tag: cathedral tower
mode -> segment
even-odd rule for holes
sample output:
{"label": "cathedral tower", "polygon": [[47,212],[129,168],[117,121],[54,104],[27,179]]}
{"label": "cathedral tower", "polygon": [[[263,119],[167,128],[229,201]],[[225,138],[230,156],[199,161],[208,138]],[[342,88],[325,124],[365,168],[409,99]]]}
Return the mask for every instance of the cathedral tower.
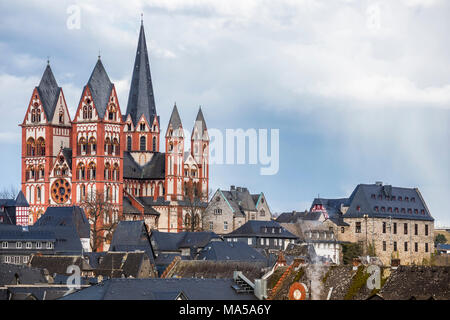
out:
{"label": "cathedral tower", "polygon": [[[58,156],[64,149],[70,148],[71,142],[71,121],[62,89],[57,83],[48,63],[38,86],[34,89],[22,125],[22,176],[21,183],[23,192],[30,205],[30,223],[34,223],[49,205],[70,205],[71,201],[70,195],[70,173],[67,166],[62,165],[58,170],[54,171]],[[64,187],[68,189],[69,193],[61,193]],[[56,187],[56,180],[60,181]]]}

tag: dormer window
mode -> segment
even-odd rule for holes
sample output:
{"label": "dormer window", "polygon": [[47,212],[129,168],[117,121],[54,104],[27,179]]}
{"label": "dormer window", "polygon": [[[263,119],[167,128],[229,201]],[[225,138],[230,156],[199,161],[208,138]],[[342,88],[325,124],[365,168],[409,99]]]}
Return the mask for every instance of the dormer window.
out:
{"label": "dormer window", "polygon": [[415,202],[415,197],[412,197],[411,200],[411,202]]}
{"label": "dormer window", "polygon": [[357,206],[356,209],[358,212],[359,212],[361,208],[359,207],[361,206]]}
{"label": "dormer window", "polygon": [[140,131],[145,131],[146,125],[145,127],[145,123],[140,123]]}
{"label": "dormer window", "polygon": [[378,206],[375,206],[374,209],[375,212],[378,212],[379,210]]}
{"label": "dormer window", "polygon": [[405,201],[409,202],[407,201],[409,201],[409,197],[405,197]]}
{"label": "dormer window", "polygon": [[372,199],[376,199],[376,195],[374,194],[372,194],[371,197]]}
{"label": "dormer window", "polygon": [[59,114],[59,122],[60,124],[64,124],[64,112],[62,109]]}
{"label": "dormer window", "polygon": [[129,131],[133,130],[131,129],[131,125],[129,122],[127,125],[127,130]]}
{"label": "dormer window", "polygon": [[398,199],[400,201],[402,201],[403,200],[401,196],[399,196]]}

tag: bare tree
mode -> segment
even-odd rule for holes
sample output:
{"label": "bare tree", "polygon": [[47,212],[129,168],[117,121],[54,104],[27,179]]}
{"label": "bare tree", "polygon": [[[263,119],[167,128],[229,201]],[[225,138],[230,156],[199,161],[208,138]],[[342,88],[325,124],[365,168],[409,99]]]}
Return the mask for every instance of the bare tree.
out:
{"label": "bare tree", "polygon": [[3,187],[3,188],[0,192],[0,199],[16,199],[19,192],[19,190],[17,187],[17,186],[11,184],[9,187]]}
{"label": "bare tree", "polygon": [[193,184],[192,182],[185,183],[185,194],[184,199],[185,205],[184,230],[193,232],[206,230],[205,223],[207,203],[211,193],[211,191],[203,192],[197,184]]}
{"label": "bare tree", "polygon": [[111,204],[110,200],[100,191],[96,191],[89,195],[83,200],[81,202],[80,206],[84,209],[89,220],[91,237],[90,245],[93,252],[97,252],[106,242],[111,240],[113,230],[116,226],[118,222],[117,211],[115,216],[114,211],[115,207]]}

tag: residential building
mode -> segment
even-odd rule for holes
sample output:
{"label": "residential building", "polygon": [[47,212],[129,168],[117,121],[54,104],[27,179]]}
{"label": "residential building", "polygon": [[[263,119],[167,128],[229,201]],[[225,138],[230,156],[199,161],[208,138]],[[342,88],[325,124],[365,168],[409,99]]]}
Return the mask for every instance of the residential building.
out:
{"label": "residential building", "polygon": [[433,250],[434,220],[418,188],[406,188],[387,185],[378,182],[374,184],[359,184],[348,198],[334,199],[315,198],[310,211],[319,213],[324,216],[324,223],[332,230],[339,241],[359,243],[363,249],[365,254],[376,254],[385,265],[389,265],[392,258],[399,259],[402,264],[420,264],[424,261],[429,261]]}
{"label": "residential building", "polygon": [[20,191],[15,199],[0,199],[0,224],[6,224],[26,226],[30,225],[29,212],[29,204],[24,195],[22,191]]}
{"label": "residential building", "polygon": [[254,248],[272,250],[282,250],[286,248],[289,243],[293,243],[299,238],[288,231],[278,223],[274,221],[262,221],[250,220],[232,232],[224,235],[223,236],[226,241],[235,242],[243,242]]}
{"label": "residential building", "polygon": [[271,212],[264,194],[262,192],[258,194],[250,194],[248,188],[231,186],[230,191],[218,189],[212,197],[206,209],[204,220],[205,225],[204,228],[219,234],[226,234],[232,232],[250,220],[263,221],[270,221],[272,217]]}
{"label": "residential building", "polygon": [[197,260],[218,261],[237,261],[253,263],[257,262],[260,263],[267,263],[267,258],[258,251],[247,244],[243,242],[215,241],[212,241],[199,252],[196,258]]}

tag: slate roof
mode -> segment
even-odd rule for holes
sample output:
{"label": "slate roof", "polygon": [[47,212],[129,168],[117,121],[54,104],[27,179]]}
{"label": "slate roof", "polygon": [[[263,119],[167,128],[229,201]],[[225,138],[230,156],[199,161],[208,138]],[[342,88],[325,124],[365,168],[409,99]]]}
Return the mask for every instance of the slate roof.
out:
{"label": "slate roof", "polygon": [[67,274],[67,268],[72,265],[76,265],[83,271],[89,271],[93,269],[89,264],[82,256],[78,256],[44,255],[33,255],[29,263],[31,267],[42,269],[47,269],[50,275],[53,276],[56,274],[64,275]]}
{"label": "slate roof", "polygon": [[207,129],[206,122],[203,115],[201,108],[202,107],[200,107],[197,115],[193,130],[192,132],[194,132],[194,129],[197,128],[199,135],[199,139],[207,140],[207,135],[204,135],[204,133]]}
{"label": "slate roof", "polygon": [[231,191],[218,190],[225,199],[232,209],[234,214],[244,216],[246,211],[250,211],[255,212],[257,211],[256,205],[259,198],[261,194],[250,194],[247,188],[241,187],[236,188],[235,189],[233,185],[230,190]]}
{"label": "slate roof", "polygon": [[37,286],[36,285],[24,286],[8,286],[7,289],[10,296],[11,300],[55,300],[64,296],[70,289],[65,284],[63,285],[46,284]]}
{"label": "slate roof", "polygon": [[265,262],[255,261],[251,262],[247,261],[232,261],[198,260],[178,260],[166,276],[168,278],[207,278],[228,279],[233,278],[233,273],[236,271],[241,271],[249,280],[254,281],[255,279],[259,279],[264,275],[267,265]]}
{"label": "slate roof", "polygon": [[66,227],[70,227],[75,228],[77,234],[79,238],[90,238],[90,225],[88,220],[82,208],[78,206],[71,206],[69,207],[48,207],[44,214],[38,219],[34,225],[34,227],[55,226]]}
{"label": "slate roof", "polygon": [[29,204],[24,195],[22,191],[20,191],[17,196],[15,200],[15,206],[18,207],[29,207]]}
{"label": "slate roof", "polygon": [[62,151],[63,155],[69,166],[69,170],[72,170],[72,149],[70,148],[63,148]]}
{"label": "slate roof", "polygon": [[64,300],[148,300],[175,299],[179,294],[183,293],[188,300],[243,300],[257,299],[253,294],[238,293],[231,287],[234,282],[232,279],[168,279],[155,278],[151,279],[112,279],[104,281],[98,285],[87,288],[66,296],[61,299]]}
{"label": "slate roof", "polygon": [[43,105],[43,108],[48,122],[52,120],[56,106],[57,102],[61,89],[58,85],[49,64],[46,67],[46,68],[39,84],[36,88]]}
{"label": "slate roof", "polygon": [[267,262],[267,259],[259,252],[245,243],[243,242],[215,241],[211,242],[201,250],[197,257],[198,260],[230,261],[260,262],[265,263]]}
{"label": "slate roof", "polygon": [[[275,221],[262,221],[250,220],[240,227],[232,232],[222,236],[226,238],[243,237],[257,237],[272,238],[276,238],[297,239],[297,236],[288,231],[277,222]],[[272,233],[270,228],[281,228],[281,233]],[[265,232],[265,228],[269,228],[269,232]]]}
{"label": "slate roof", "polygon": [[28,266],[11,264],[0,263],[0,286],[16,284],[16,274],[20,284],[27,284],[46,283],[48,282],[42,269],[34,268]]}
{"label": "slate roof", "polygon": [[143,166],[141,166],[136,162],[128,151],[124,151],[124,174],[123,172],[124,179],[134,179],[141,180],[139,179],[152,180],[163,180],[165,177],[165,153],[154,152],[151,160]]}
{"label": "slate roof", "polygon": [[[371,218],[387,218],[419,220],[430,221],[434,221],[419,190],[415,188],[394,187],[390,185],[383,185],[378,183],[376,184],[359,184],[352,193],[349,198],[335,199],[326,199],[318,198],[314,199],[311,209],[317,204],[322,204],[326,210],[331,220],[338,223],[342,222],[342,218],[352,218],[363,217],[365,213]],[[341,207],[348,207],[347,211],[342,216]],[[400,211],[405,208],[404,214]],[[399,212],[395,212],[396,207]],[[407,212],[411,208],[411,213]]]}
{"label": "slate roof", "polygon": [[182,127],[181,118],[180,118],[176,104],[175,103],[168,125],[168,129],[171,125],[174,131]]}
{"label": "slate roof", "polygon": [[150,241],[150,238],[145,225],[144,221],[120,221],[116,227],[113,234],[110,246],[109,251],[127,251],[125,252],[140,250],[145,252],[153,265],[154,263],[154,256]]}
{"label": "slate roof", "polygon": [[310,212],[306,211],[302,212],[293,211],[291,212],[284,212],[279,215],[276,219],[277,222],[282,223],[295,223],[302,220],[317,220],[320,218],[321,214],[318,212]]}
{"label": "slate roof", "polygon": [[102,63],[100,58],[99,58],[92,72],[87,84],[91,92],[94,104],[100,118],[104,118],[107,107],[113,86],[110,80]]}
{"label": "slate roof", "polygon": [[212,232],[178,232],[180,233],[161,232],[156,230],[152,230],[151,235],[151,241],[153,249],[157,252],[178,252],[182,248],[200,248],[205,246],[213,239],[221,239],[218,235]]}
{"label": "slate roof", "polygon": [[7,224],[0,224],[0,241],[55,241],[56,237],[55,233],[48,230],[42,230],[38,228],[28,227],[28,231],[20,226]]}
{"label": "slate roof", "polygon": [[450,244],[437,244],[436,248],[438,249],[436,250],[450,250]]}
{"label": "slate roof", "polygon": [[140,30],[139,38],[131,83],[126,114],[130,114],[132,121],[136,125],[141,116],[144,115],[146,119],[151,125],[156,114],[156,109],[153,90],[149,61],[143,24],[142,23]]}
{"label": "slate roof", "polygon": [[103,256],[98,266],[94,271],[95,275],[97,276],[101,275],[105,277],[109,277],[113,278],[124,277],[128,278],[129,277],[137,278],[145,260],[149,261],[148,255],[145,251],[127,252],[111,252],[111,251]]}

